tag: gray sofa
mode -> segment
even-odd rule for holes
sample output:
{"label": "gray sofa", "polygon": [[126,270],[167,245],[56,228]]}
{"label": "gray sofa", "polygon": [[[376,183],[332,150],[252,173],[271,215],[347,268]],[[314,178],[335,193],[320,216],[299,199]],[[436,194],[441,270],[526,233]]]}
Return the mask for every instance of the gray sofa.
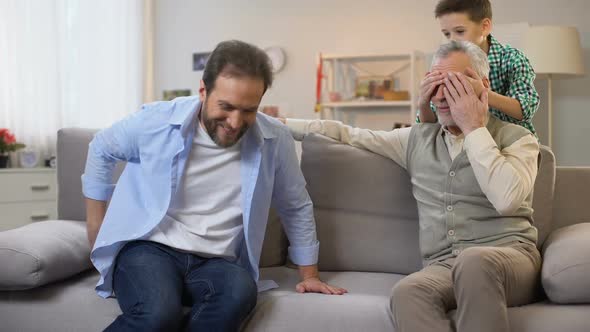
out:
{"label": "gray sofa", "polygon": [[[286,256],[288,243],[277,217],[271,210],[262,256],[261,278],[276,280],[281,287],[260,294],[257,306],[243,326],[243,331],[393,331],[389,308],[389,298],[392,287],[406,275],[420,269],[422,264],[419,253],[417,212],[407,173],[393,162],[371,153],[337,143],[312,134],[303,140],[302,167],[315,208],[318,236],[321,243],[319,266],[324,280],[348,289],[350,293],[343,296],[328,296],[316,294],[298,294],[293,290],[298,280],[298,270],[291,268]],[[120,312],[116,299],[100,299],[93,290],[99,276],[88,261],[89,250],[85,242],[84,208],[80,180],[85,161],[87,145],[94,131],[66,128],[58,133],[59,219],[68,221],[46,221],[0,234],[0,286],[5,290],[0,292],[0,331],[99,331],[106,327]],[[543,148],[541,165],[535,188],[535,224],[539,228],[540,244],[545,243],[544,251],[554,262],[543,268],[543,281],[550,298],[563,304],[554,303],[540,290],[538,303],[508,309],[512,331],[550,332],[561,331],[590,331],[590,303],[587,289],[579,289],[588,285],[590,262],[589,229],[590,209],[584,205],[590,194],[590,168],[555,167],[554,155],[548,150]]]}

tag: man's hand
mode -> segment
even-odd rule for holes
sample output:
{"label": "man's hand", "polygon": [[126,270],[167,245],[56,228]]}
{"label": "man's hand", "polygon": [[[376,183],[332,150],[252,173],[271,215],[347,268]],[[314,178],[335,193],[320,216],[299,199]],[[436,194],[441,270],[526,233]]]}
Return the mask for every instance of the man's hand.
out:
{"label": "man's hand", "polygon": [[[426,115],[432,112],[430,108],[430,101],[432,96],[436,90],[436,88],[444,82],[444,75],[437,71],[435,71],[427,74],[421,82],[420,87],[418,104],[422,114]],[[423,119],[423,115],[419,117],[422,122],[431,122],[427,120],[433,120],[432,122],[436,121],[436,118],[434,116]]]}
{"label": "man's hand", "polygon": [[483,90],[480,98],[478,98],[471,84],[463,74],[459,73],[455,73],[449,72],[444,84],[443,92],[450,107],[451,115],[456,124],[466,136],[474,130],[486,125],[488,114],[488,94],[487,90]]}
{"label": "man's hand", "polygon": [[296,289],[297,292],[302,293],[310,292],[313,293],[321,293],[331,295],[341,295],[348,292],[347,290],[339,287],[333,286],[323,282],[317,277],[313,277],[304,280],[297,284]]}
{"label": "man's hand", "polygon": [[286,118],[279,117],[275,118],[284,124],[286,124]]}

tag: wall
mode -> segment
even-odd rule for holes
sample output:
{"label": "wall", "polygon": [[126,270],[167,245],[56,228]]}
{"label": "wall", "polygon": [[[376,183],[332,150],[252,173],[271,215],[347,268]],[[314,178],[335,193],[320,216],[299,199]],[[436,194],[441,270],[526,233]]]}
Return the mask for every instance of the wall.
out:
{"label": "wall", "polygon": [[[432,13],[436,0],[369,0],[361,1],[339,0],[305,0],[293,1],[259,0],[244,1],[232,0],[200,1],[178,0],[157,0],[155,10],[156,21],[155,40],[155,80],[156,96],[161,98],[162,90],[188,88],[196,92],[201,73],[191,71],[192,53],[211,51],[218,42],[227,39],[240,39],[264,47],[276,45],[284,48],[287,54],[287,66],[276,76],[275,85],[264,97],[263,104],[279,105],[283,113],[290,117],[314,118],[316,56],[318,52],[343,53],[403,52],[414,49],[431,52],[441,40],[439,29]],[[578,27],[585,52],[587,76],[581,79],[554,81],[554,149],[560,165],[590,165],[590,151],[583,137],[590,127],[590,23],[590,1],[581,0],[552,1],[548,0],[493,0],[494,23],[528,22],[534,25],[569,25]],[[542,105],[534,121],[541,137],[546,131],[546,106]],[[538,81],[537,86],[542,98],[542,104],[546,103],[546,81]]]}
{"label": "wall", "polygon": [[[590,166],[590,148],[587,143],[590,132],[590,20],[590,1],[584,0],[573,0],[557,1],[541,0],[499,1],[493,1],[495,21],[503,23],[526,21],[533,25],[554,25],[573,26],[578,29],[584,54],[586,73],[586,77],[573,79],[553,81],[553,109],[554,113],[553,126],[553,149],[557,157],[558,165],[577,166]],[[534,123],[541,137],[542,142],[546,142],[543,138],[543,134],[547,132],[547,80],[537,80],[536,85],[541,98],[541,105],[534,119]]]}

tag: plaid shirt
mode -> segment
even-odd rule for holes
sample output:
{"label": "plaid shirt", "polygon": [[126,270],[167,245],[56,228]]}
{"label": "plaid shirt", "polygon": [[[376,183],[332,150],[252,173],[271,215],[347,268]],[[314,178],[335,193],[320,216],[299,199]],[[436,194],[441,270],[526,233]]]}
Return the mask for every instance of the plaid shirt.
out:
{"label": "plaid shirt", "polygon": [[[536,75],[528,59],[522,52],[508,45],[501,45],[491,34],[488,38],[489,48],[488,57],[490,69],[489,79],[491,86],[491,90],[499,94],[518,100],[521,106],[523,113],[523,120],[518,120],[508,115],[497,109],[490,107],[489,111],[496,117],[504,121],[520,125],[529,130],[536,135],[536,132],[532,123],[532,119],[538,108],[540,100],[533,83]],[[435,110],[431,102],[431,109]],[[418,116],[416,122],[420,122]]]}

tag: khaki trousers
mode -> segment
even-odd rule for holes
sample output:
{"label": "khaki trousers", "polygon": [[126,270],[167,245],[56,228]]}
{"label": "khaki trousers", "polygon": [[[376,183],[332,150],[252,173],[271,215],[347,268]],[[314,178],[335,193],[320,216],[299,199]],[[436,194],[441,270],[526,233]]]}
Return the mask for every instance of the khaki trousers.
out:
{"label": "khaki trousers", "polygon": [[[501,332],[510,331],[506,307],[523,305],[535,300],[539,287],[539,274],[541,266],[540,254],[535,245],[516,243],[508,246],[496,247],[475,247],[467,248],[456,257],[429,266],[404,278],[393,287],[390,303],[396,332],[456,331],[461,332]],[[455,323],[450,318],[446,312],[457,308]]]}

